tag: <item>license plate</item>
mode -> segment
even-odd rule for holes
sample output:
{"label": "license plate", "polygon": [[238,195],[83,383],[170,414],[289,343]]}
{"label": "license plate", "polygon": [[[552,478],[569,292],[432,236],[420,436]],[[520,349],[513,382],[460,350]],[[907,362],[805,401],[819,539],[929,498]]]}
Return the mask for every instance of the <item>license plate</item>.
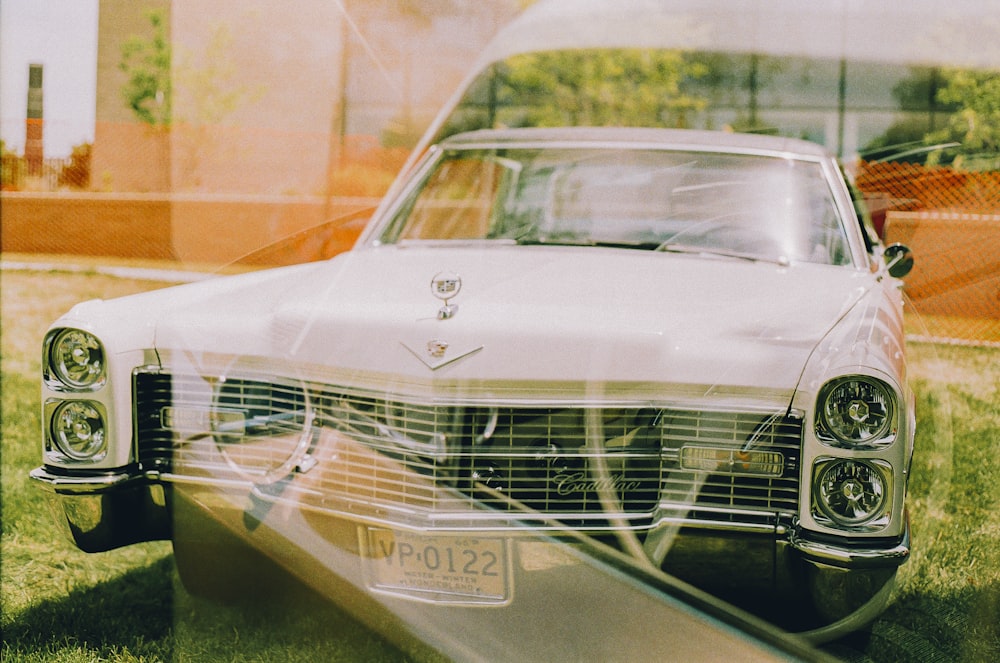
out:
{"label": "license plate", "polygon": [[375,590],[415,599],[438,603],[501,604],[508,602],[510,593],[507,543],[504,539],[459,535],[422,535],[382,528],[362,528],[363,566],[368,587]]}

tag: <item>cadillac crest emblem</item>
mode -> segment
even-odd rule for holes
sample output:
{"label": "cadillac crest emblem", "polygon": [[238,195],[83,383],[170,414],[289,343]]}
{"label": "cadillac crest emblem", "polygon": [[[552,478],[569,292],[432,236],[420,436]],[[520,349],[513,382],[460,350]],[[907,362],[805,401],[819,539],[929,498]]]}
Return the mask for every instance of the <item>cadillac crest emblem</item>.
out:
{"label": "cadillac crest emblem", "polygon": [[450,300],[458,294],[462,286],[462,281],[460,276],[454,272],[444,271],[435,275],[431,281],[431,290],[433,295],[444,302],[444,306],[439,310],[437,316],[439,320],[445,320],[451,318],[457,312],[458,306],[450,304]]}
{"label": "cadillac crest emblem", "polygon": [[442,358],[447,350],[449,345],[446,341],[435,340],[428,341],[426,346],[428,355],[437,359]]}

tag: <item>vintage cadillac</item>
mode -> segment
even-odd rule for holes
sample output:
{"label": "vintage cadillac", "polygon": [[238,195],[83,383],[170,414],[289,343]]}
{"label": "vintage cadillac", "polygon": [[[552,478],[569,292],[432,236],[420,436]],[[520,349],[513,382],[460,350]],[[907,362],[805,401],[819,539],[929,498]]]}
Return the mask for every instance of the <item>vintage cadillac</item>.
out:
{"label": "vintage cadillac", "polygon": [[862,627],[882,609],[910,546],[905,491],[914,438],[913,395],[907,386],[900,281],[913,262],[905,246],[882,247],[837,160],[815,143],[771,136],[688,130],[609,128],[525,128],[463,132],[433,144],[383,203],[353,250],[327,260],[224,277],[114,300],[82,302],[53,324],[44,339],[42,389],[44,463],[31,476],[53,494],[76,545],[89,552],[171,537],[181,578],[192,589],[217,594],[241,585],[235,550],[252,548],[315,583],[342,582],[357,596],[474,631],[530,605],[537,626],[546,594],[586,590],[580,577],[562,574],[593,547],[647,574],[669,573],[819,640]]}

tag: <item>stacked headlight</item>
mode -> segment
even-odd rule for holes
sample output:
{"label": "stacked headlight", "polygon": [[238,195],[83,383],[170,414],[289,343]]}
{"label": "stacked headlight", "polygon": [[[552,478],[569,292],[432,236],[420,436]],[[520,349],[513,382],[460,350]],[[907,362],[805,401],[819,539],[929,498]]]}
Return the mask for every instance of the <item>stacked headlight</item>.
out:
{"label": "stacked headlight", "polygon": [[103,346],[95,336],[87,332],[74,329],[63,329],[52,336],[47,346],[47,360],[50,382],[54,381],[57,385],[76,390],[93,389],[102,386],[106,378],[105,354]]}
{"label": "stacked headlight", "polygon": [[894,441],[896,430],[896,407],[893,392],[884,382],[867,376],[849,376],[828,382],[820,391],[817,403],[816,432],[818,438],[829,445],[855,449],[873,449],[889,445]]}
{"label": "stacked headlight", "polygon": [[813,477],[813,515],[819,522],[836,527],[861,531],[871,531],[883,528],[889,521],[892,491],[890,466],[883,461],[837,458],[827,458],[815,463]]}
{"label": "stacked headlight", "polygon": [[106,417],[103,407],[98,403],[91,401],[73,401],[64,401],[54,409],[50,421],[50,438],[58,451],[71,459],[93,461],[100,460],[106,452],[107,447],[106,426]]}
{"label": "stacked headlight", "polygon": [[[108,420],[106,408],[95,396],[107,383],[106,353],[102,344],[94,334],[78,329],[64,328],[54,330],[47,335],[44,346],[43,368],[45,383],[50,390],[58,393],[58,397],[49,398],[45,404],[47,435],[47,458],[54,462],[80,461],[98,462],[108,454]],[[81,394],[78,399],[73,394]],[[91,395],[88,399],[83,394]]]}

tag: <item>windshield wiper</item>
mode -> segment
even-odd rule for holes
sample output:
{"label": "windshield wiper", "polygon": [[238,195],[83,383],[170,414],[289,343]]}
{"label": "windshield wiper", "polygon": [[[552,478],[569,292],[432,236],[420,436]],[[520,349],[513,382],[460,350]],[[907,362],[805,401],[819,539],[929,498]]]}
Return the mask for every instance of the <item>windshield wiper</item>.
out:
{"label": "windshield wiper", "polygon": [[548,238],[530,237],[518,240],[518,245],[543,246],[579,246],[609,248],[618,248],[653,251],[659,249],[661,243],[654,241],[602,240],[591,238]]}
{"label": "windshield wiper", "polygon": [[413,247],[430,248],[464,246],[483,246],[506,245],[514,245],[518,243],[515,240],[506,238],[471,238],[445,239],[441,238],[425,239],[419,239],[407,238],[398,240],[395,244],[400,247]]}
{"label": "windshield wiper", "polygon": [[786,266],[790,265],[790,261],[784,256],[773,258],[731,250],[675,243],[668,241],[658,245],[654,251],[683,254],[707,255],[730,258],[754,262],[766,262]]}

